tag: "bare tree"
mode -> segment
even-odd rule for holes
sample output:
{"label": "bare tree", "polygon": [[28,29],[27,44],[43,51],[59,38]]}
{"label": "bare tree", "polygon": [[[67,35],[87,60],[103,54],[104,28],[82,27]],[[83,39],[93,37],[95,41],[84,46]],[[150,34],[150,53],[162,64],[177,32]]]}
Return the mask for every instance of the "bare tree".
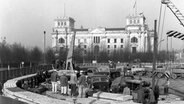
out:
{"label": "bare tree", "polygon": [[31,51],[30,54],[30,58],[31,62],[35,63],[36,64],[40,63],[43,55],[42,56],[42,52],[38,47],[34,47]]}
{"label": "bare tree", "polygon": [[48,48],[46,52],[46,56],[45,54],[47,64],[51,64],[55,59],[54,52],[51,48]]}

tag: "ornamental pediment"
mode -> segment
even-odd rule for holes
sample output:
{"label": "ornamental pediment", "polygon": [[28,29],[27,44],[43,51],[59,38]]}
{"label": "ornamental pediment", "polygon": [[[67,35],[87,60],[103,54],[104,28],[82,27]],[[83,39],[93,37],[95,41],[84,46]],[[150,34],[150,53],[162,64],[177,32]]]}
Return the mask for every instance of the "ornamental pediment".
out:
{"label": "ornamental pediment", "polygon": [[89,33],[97,34],[101,34],[105,33],[105,28],[96,28],[94,29],[90,29]]}

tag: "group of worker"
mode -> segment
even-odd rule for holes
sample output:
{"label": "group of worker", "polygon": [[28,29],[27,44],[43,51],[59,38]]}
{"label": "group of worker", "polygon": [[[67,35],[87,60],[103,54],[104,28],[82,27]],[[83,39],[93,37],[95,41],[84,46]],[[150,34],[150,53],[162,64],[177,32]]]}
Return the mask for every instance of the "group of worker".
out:
{"label": "group of worker", "polygon": [[33,91],[34,92],[33,88],[34,89],[40,87],[40,84],[43,82],[47,81],[50,77],[49,73],[47,72],[49,71],[38,71],[36,75],[36,76],[25,79],[18,81],[17,85],[21,88],[25,89],[26,90]]}
{"label": "group of worker", "polygon": [[158,88],[157,84],[153,90],[151,86],[150,88],[150,83],[143,81],[140,85],[134,92],[136,92],[136,94],[134,93],[132,93],[133,97],[133,100],[136,102],[144,104],[156,104],[158,103],[159,93],[159,86]]}
{"label": "group of worker", "polygon": [[61,92],[59,92],[63,95],[69,95],[69,91],[68,89],[70,84],[71,89],[70,94],[71,97],[77,97],[75,96],[81,97],[85,97],[85,92],[87,88],[88,84],[87,83],[87,75],[86,77],[85,73],[82,73],[80,77],[78,79],[75,73],[70,74],[70,79],[68,82],[68,78],[66,74],[67,73],[62,72],[64,73],[60,73],[60,75],[58,75],[58,72],[55,68],[51,74],[51,78],[52,90],[53,93],[59,93],[58,90],[59,88]]}

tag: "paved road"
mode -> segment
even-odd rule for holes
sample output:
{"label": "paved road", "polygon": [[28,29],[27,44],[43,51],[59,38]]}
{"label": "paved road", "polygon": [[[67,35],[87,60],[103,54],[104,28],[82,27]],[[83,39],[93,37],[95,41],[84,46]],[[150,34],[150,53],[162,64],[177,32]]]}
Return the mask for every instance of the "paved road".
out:
{"label": "paved road", "polygon": [[0,95],[0,104],[28,104],[24,102],[23,102],[13,99],[6,97]]}

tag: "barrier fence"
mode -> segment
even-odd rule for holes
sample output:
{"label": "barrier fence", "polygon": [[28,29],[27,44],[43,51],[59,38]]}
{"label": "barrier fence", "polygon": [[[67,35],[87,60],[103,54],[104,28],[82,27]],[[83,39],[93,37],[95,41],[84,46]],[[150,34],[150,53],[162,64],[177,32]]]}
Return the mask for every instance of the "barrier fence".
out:
{"label": "barrier fence", "polygon": [[[103,66],[107,66],[110,64],[108,63],[79,63],[76,65],[84,67],[94,67]],[[135,63],[116,63],[116,66],[126,66],[128,64],[137,64]],[[173,66],[184,66],[184,63],[169,63],[170,64]],[[144,66],[151,66],[154,64],[152,63],[138,63]],[[157,63],[157,65],[167,65],[168,63]]]}
{"label": "barrier fence", "polygon": [[9,69],[3,70],[1,70],[0,73],[0,83],[3,83],[10,79],[11,79],[25,75],[33,74],[37,72],[42,71],[51,70],[52,68],[52,66],[50,65],[41,65],[39,66],[30,67],[18,68],[12,68],[8,70]]}
{"label": "barrier fence", "polygon": [[[0,73],[0,82],[3,83],[8,80],[14,78],[19,77],[25,75],[32,74],[42,70],[50,70],[52,67],[52,65],[40,65],[38,66],[31,67],[17,68],[12,68],[8,70],[8,69],[1,70]],[[110,64],[106,63],[81,63],[76,65],[79,65],[77,66],[88,67],[94,67],[103,66],[107,66]],[[128,63],[116,63],[116,66],[124,66]],[[152,63],[141,63],[141,64],[146,66],[149,65],[147,66],[152,66]],[[184,63],[172,63],[172,65],[180,65],[184,66]],[[159,63],[156,65],[165,65],[165,63]]]}

